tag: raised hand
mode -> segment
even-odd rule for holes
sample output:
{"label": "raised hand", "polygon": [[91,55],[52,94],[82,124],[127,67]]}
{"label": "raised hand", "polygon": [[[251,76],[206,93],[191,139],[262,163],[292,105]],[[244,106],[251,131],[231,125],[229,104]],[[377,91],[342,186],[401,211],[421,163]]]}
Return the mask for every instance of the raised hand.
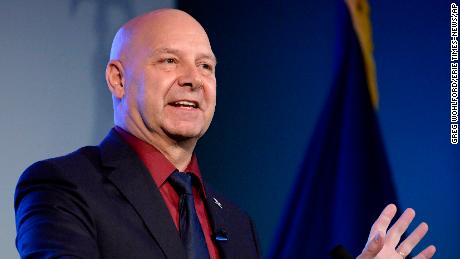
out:
{"label": "raised hand", "polygon": [[[387,231],[391,221],[395,215],[397,210],[396,206],[393,204],[389,204],[382,212],[378,218],[374,223],[371,229],[367,243],[361,254],[356,259],[400,259],[406,257],[426,234],[428,230],[428,225],[423,222],[404,240],[400,243],[401,236],[405,232],[415,216],[415,211],[410,208],[406,209],[399,219],[395,222],[391,228]],[[413,259],[420,259],[431,258],[437,250],[434,245],[429,245]]]}

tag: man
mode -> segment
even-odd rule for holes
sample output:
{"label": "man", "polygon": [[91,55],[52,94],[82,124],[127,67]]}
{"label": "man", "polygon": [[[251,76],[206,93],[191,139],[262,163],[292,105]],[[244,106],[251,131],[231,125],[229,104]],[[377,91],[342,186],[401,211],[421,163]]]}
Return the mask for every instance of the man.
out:
{"label": "man", "polygon": [[[194,150],[198,140],[206,131],[211,123],[216,103],[215,58],[205,31],[193,17],[179,10],[165,9],[144,14],[129,21],[116,33],[106,71],[107,85],[112,94],[115,126],[99,146],[85,147],[63,157],[38,162],[27,169],[18,182],[15,198],[17,233],[17,248],[23,258],[231,258],[261,258],[260,252],[252,221],[246,214],[210,189],[202,180]],[[390,230],[384,234],[396,212],[394,205],[389,205],[383,212],[372,228],[370,237],[360,259],[373,258],[379,253],[379,258],[399,258],[409,253],[427,231],[427,224],[422,224],[398,247],[399,239],[414,216],[413,210],[406,211]],[[420,258],[428,258],[434,254],[434,247],[429,247],[420,254]]]}

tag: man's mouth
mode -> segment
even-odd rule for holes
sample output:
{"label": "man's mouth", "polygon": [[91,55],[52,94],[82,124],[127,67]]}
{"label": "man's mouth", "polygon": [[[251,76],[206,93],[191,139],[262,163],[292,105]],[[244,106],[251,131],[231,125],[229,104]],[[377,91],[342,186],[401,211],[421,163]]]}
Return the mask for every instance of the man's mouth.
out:
{"label": "man's mouth", "polygon": [[169,105],[171,105],[175,107],[179,107],[192,108],[196,109],[200,107],[199,106],[197,102],[193,101],[181,100],[182,101],[177,101],[169,103]]}

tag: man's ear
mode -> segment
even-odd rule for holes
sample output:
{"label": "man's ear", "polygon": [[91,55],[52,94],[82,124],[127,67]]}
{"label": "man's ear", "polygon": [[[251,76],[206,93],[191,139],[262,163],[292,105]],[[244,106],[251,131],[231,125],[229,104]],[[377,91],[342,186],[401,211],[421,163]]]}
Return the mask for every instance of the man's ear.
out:
{"label": "man's ear", "polygon": [[124,72],[123,67],[120,61],[116,60],[110,60],[106,68],[106,79],[107,85],[112,95],[118,99],[122,99],[125,94],[124,81]]}

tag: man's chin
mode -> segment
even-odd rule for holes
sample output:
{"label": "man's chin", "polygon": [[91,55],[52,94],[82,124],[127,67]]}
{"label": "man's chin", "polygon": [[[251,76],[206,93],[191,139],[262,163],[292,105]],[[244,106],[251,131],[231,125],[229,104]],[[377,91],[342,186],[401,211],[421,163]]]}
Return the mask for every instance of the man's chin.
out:
{"label": "man's chin", "polygon": [[166,135],[173,140],[177,142],[193,141],[197,141],[203,134],[199,133],[201,132],[189,131],[185,131],[176,130],[172,131],[165,131]]}

